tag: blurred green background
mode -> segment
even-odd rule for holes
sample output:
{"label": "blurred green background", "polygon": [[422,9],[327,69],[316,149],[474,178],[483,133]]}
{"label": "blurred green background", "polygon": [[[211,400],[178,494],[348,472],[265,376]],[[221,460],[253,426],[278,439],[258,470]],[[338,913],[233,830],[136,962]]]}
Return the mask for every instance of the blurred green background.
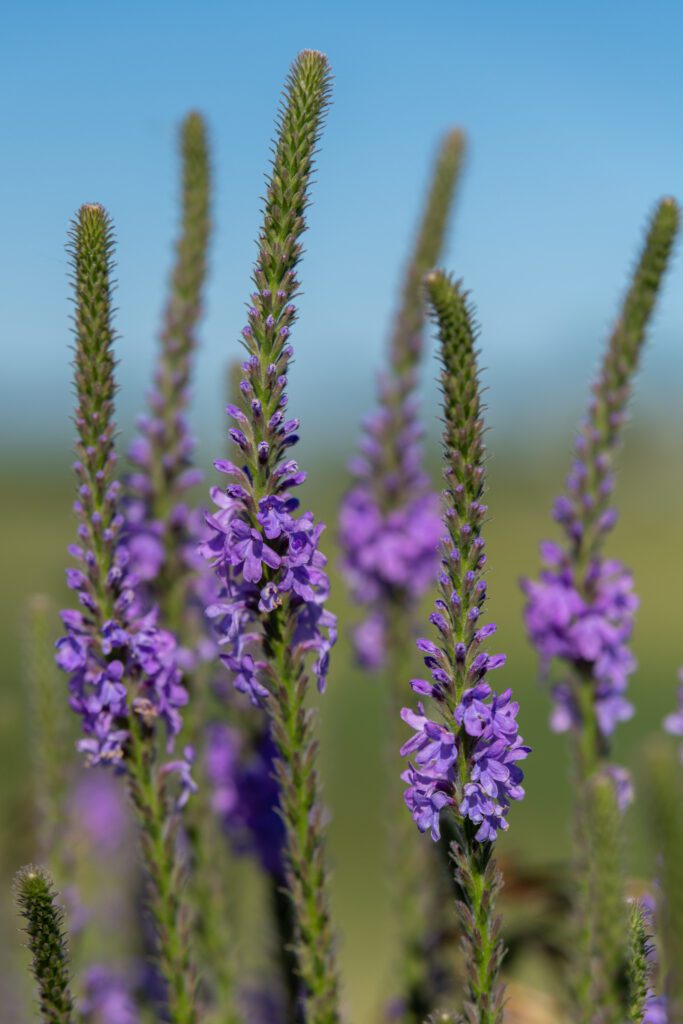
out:
{"label": "blurred green background", "polygon": [[[335,571],[331,606],[341,615],[342,637],[335,651],[328,692],[318,700],[325,795],[331,812],[330,833],[335,909],[340,935],[346,1000],[353,1020],[368,1021],[388,989],[394,945],[389,909],[386,848],[382,827],[387,815],[383,680],[365,677],[354,668],[345,632],[354,615]],[[518,578],[537,569],[537,542],[554,532],[549,513],[552,498],[561,486],[570,451],[570,439],[550,428],[533,438],[491,435],[489,508],[490,616],[499,624],[495,648],[508,652],[508,665],[496,683],[511,685],[522,706],[520,715],[524,736],[534,749],[527,765],[527,799],[511,811],[511,829],[500,841],[500,850],[534,864],[564,860],[570,853],[568,757],[564,738],[551,736],[547,728],[549,699],[536,682],[536,661],[523,636]],[[674,706],[677,668],[683,657],[683,635],[680,627],[683,499],[682,460],[683,430],[640,417],[630,428],[622,458],[618,494],[620,521],[609,547],[633,568],[641,601],[634,644],[639,665],[630,689],[638,714],[619,730],[616,754],[638,773],[640,746],[646,734],[658,730],[662,716]],[[5,462],[2,474],[3,579],[0,612],[0,638],[3,654],[0,676],[0,807],[2,843],[0,885],[8,896],[12,872],[32,854],[29,837],[31,759],[27,697],[22,680],[21,643],[25,603],[34,591],[49,593],[59,605],[66,597],[63,576],[66,546],[73,536],[69,467],[27,457],[22,464]],[[305,500],[329,525],[326,546],[333,567],[336,560],[334,526],[337,504],[347,480],[343,461],[309,453]],[[628,815],[630,872],[648,874],[651,860],[637,808]],[[12,963],[19,940],[7,914],[3,923],[5,969]],[[406,681],[421,667],[418,657],[404,669]],[[428,453],[436,479],[438,472],[436,445]],[[101,884],[114,884],[110,875]]]}

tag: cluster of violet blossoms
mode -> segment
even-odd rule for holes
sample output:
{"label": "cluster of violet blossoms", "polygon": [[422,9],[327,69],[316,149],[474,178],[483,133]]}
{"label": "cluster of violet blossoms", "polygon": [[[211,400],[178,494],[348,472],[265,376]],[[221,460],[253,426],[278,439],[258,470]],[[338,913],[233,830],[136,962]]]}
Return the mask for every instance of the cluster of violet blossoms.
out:
{"label": "cluster of violet blossoms", "polygon": [[[576,586],[574,569],[567,553],[557,544],[545,541],[540,548],[545,567],[537,581],[526,580],[523,584],[527,599],[525,619],[529,635],[541,658],[542,670],[546,673],[553,659],[558,658],[570,664],[580,673],[589,674],[594,683],[594,704],[598,728],[604,737],[611,736],[618,723],[628,720],[633,715],[633,707],[625,696],[629,676],[635,669],[636,663],[629,646],[638,604],[631,573],[617,560],[595,559],[588,568],[583,592]],[[581,716],[574,689],[568,682],[560,682],[553,689],[554,706],[550,726],[557,732],[564,732],[580,725]]]}
{"label": "cluster of violet blossoms", "polygon": [[[386,380],[381,387],[383,406],[364,421],[364,436],[361,442],[361,453],[349,464],[356,481],[344,498],[341,509],[339,538],[343,554],[342,567],[354,600],[369,609],[365,620],[354,630],[353,639],[359,661],[365,668],[376,669],[384,664],[388,640],[388,611],[396,601],[413,608],[433,582],[442,527],[437,496],[431,491],[428,479],[422,468],[421,429],[416,417],[415,399],[411,396],[403,401],[400,432],[394,438],[395,424],[388,399],[391,384]],[[394,445],[398,466],[387,465],[387,447]]]}
{"label": "cluster of violet blossoms", "polygon": [[[175,657],[176,643],[171,633],[158,627],[156,609],[142,610],[138,596],[139,578],[130,568],[130,556],[126,544],[118,542],[107,577],[108,587],[113,597],[113,616],[103,618],[99,600],[88,569],[94,565],[95,555],[91,548],[71,544],[69,551],[85,568],[67,570],[67,584],[76,594],[85,611],[63,610],[61,616],[67,632],[57,643],[56,663],[69,677],[70,705],[81,718],[85,738],[79,741],[78,747],[92,764],[121,762],[129,735],[127,724],[132,713],[151,723],[157,719],[164,722],[171,747],[182,726],[180,710],[187,702],[187,695]],[[89,487],[83,483],[74,511],[80,520],[79,535],[87,541],[88,527],[83,520],[100,514],[89,512]],[[124,525],[123,516],[115,514],[108,529],[110,543]],[[109,489],[108,500],[114,504],[119,486],[115,480]],[[132,677],[138,681],[135,693],[131,694],[129,681]],[[77,474],[81,472],[81,463],[75,464]]]}
{"label": "cluster of violet blossoms", "polygon": [[[209,536],[200,547],[220,578],[219,596],[205,611],[216,622],[221,646],[226,649],[220,658],[233,675],[233,685],[256,705],[261,705],[269,692],[261,678],[268,664],[258,656],[263,637],[257,628],[262,618],[282,605],[284,596],[289,597],[288,610],[294,621],[293,653],[314,652],[312,669],[321,693],[325,687],[330,651],[336,639],[336,617],[323,606],[329,592],[329,580],[325,572],[326,558],[317,547],[324,525],[316,523],[311,512],[296,515],[299,503],[288,490],[303,483],[307,475],[290,459],[276,465],[270,476],[271,493],[257,500],[254,494],[254,483],[249,467],[240,468],[229,460],[217,460],[213,466],[233,480],[225,490],[215,487],[210,492],[217,509],[206,518]],[[287,397],[284,393],[286,377],[278,374],[274,363],[266,370],[280,395],[278,409],[266,424],[279,450],[284,450],[297,442],[298,420],[284,418]],[[244,375],[239,388],[251,403],[253,417],[261,416],[259,399],[251,398],[254,390],[251,380],[260,374],[259,359],[253,355],[241,365]],[[237,406],[229,405],[226,412],[239,424],[229,431],[232,440],[245,452],[251,450],[251,443],[241,428],[247,425],[247,417]],[[270,450],[269,442],[259,442],[257,458],[267,460]],[[250,509],[255,505],[257,527],[251,525]],[[291,358],[291,346],[285,346],[285,358]],[[290,330],[284,325],[280,332],[284,339]],[[248,337],[252,328],[248,325],[243,331]],[[249,316],[259,316],[254,307]]]}
{"label": "cluster of violet blossoms", "polygon": [[[505,655],[489,655],[481,651],[472,661],[468,674],[473,685],[465,690],[452,715],[458,729],[451,729],[428,718],[422,704],[418,704],[419,713],[404,707],[401,718],[416,732],[401,748],[402,756],[412,756],[413,760],[402,776],[408,787],[405,793],[405,802],[421,832],[429,831],[436,842],[440,837],[440,812],[447,806],[456,806],[461,815],[478,826],[475,837],[478,842],[494,841],[499,830],[508,830],[507,815],[510,802],[524,798],[523,773],[516,762],[526,758],[530,750],[519,735],[516,718],[519,708],[509,689],[498,696],[484,680],[488,671],[503,666]],[[444,689],[450,685],[450,669],[448,655],[439,647],[427,639],[420,639],[417,646],[426,653],[425,664],[431,671],[433,683],[420,679],[410,680],[414,692],[431,695],[439,703],[444,702]],[[459,750],[465,752],[467,760],[467,776],[463,785],[457,774]],[[490,624],[475,633],[474,644],[478,645],[495,631],[495,625]],[[444,619],[441,610],[432,614],[431,621],[447,636]],[[464,644],[457,644],[455,657],[464,663],[467,653]]]}

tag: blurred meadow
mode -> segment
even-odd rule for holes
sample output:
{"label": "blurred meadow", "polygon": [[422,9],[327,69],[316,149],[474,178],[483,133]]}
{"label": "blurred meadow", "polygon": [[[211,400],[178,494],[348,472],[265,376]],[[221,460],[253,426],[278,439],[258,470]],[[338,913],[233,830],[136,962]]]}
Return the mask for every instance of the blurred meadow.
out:
{"label": "blurred meadow", "polygon": [[[276,4],[259,5],[279,26],[263,38],[241,5],[198,3],[195,18],[179,3],[118,4],[115,16],[79,2],[58,14],[52,5],[31,2],[9,15],[2,72],[19,85],[13,160],[0,204],[4,224],[0,263],[5,285],[0,324],[7,361],[0,406],[0,534],[3,549],[0,617],[0,980],[13,974],[19,942],[10,904],[11,875],[30,858],[30,727],[21,653],[27,602],[37,592],[64,603],[66,546],[73,539],[67,281],[63,247],[69,218],[80,201],[107,203],[117,228],[121,451],[147,388],[174,229],[177,166],[172,135],[181,116],[194,105],[206,113],[212,134],[216,196],[208,307],[202,331],[194,414],[201,461],[213,483],[211,460],[224,454],[227,425],[222,415],[228,364],[236,357],[273,116],[282,76],[297,49],[313,45],[328,52],[336,75],[335,99],[323,143],[303,269],[304,296],[296,332],[290,408],[302,417],[300,461],[309,472],[305,502],[328,526],[323,546],[332,566],[332,600],[342,626],[326,695],[316,699],[334,875],[333,892],[349,1021],[371,1021],[388,989],[394,947],[387,885],[385,703],[382,680],[365,677],[354,665],[346,629],[355,618],[336,566],[336,516],[362,414],[370,409],[400,277],[435,145],[444,129],[459,123],[468,135],[468,156],[445,264],[471,286],[478,311],[490,418],[489,589],[498,650],[508,653],[505,681],[520,702],[522,732],[534,750],[526,768],[527,800],[512,809],[510,832],[499,840],[501,853],[529,866],[565,861],[571,852],[569,763],[566,740],[548,731],[549,699],[537,680],[536,658],[524,636],[519,578],[538,569],[538,541],[556,535],[549,512],[569,464],[573,432],[652,203],[666,192],[682,196],[683,136],[672,132],[683,96],[679,55],[683,11],[678,3],[553,5],[489,3],[484,10],[463,3],[346,5],[302,4],[285,16]],[[619,730],[615,755],[638,775],[641,746],[674,704],[678,665],[683,662],[683,535],[683,277],[680,256],[666,284],[650,336],[620,466],[617,499],[621,518],[608,547],[633,569],[641,602],[633,646],[639,665],[630,687],[637,715]],[[438,396],[433,358],[426,359],[422,394],[431,473],[438,482]],[[637,805],[628,815],[630,873],[648,877],[652,867]],[[421,671],[417,651],[404,679]],[[521,976],[535,977],[535,964],[520,964]]]}

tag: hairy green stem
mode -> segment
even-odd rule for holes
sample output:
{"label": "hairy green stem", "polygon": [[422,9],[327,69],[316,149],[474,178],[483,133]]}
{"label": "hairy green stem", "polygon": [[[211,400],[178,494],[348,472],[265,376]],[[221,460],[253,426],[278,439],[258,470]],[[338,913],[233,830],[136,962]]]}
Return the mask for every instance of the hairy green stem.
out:
{"label": "hairy green stem", "polygon": [[197,1018],[194,1004],[195,980],[190,957],[188,927],[183,899],[184,880],[181,862],[175,847],[176,827],[158,771],[154,771],[148,735],[144,735],[144,724],[136,722],[131,727],[128,767],[129,789],[139,826],[142,853],[149,883],[149,904],[155,925],[159,966],[167,985],[168,1010],[172,1024],[195,1024]]}

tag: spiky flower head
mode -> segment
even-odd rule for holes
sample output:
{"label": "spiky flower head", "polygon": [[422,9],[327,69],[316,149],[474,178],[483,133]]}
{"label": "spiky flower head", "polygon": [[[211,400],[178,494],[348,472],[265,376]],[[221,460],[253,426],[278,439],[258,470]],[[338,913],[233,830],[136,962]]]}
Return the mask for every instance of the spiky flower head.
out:
{"label": "spiky flower head", "polygon": [[32,971],[37,983],[41,1019],[47,1024],[70,1024],[74,1020],[72,999],[70,989],[70,970],[68,944],[64,928],[64,914],[57,902],[57,897],[51,877],[45,869],[30,865],[21,869],[15,879],[15,897],[18,910],[24,920],[28,947],[32,960]]}

